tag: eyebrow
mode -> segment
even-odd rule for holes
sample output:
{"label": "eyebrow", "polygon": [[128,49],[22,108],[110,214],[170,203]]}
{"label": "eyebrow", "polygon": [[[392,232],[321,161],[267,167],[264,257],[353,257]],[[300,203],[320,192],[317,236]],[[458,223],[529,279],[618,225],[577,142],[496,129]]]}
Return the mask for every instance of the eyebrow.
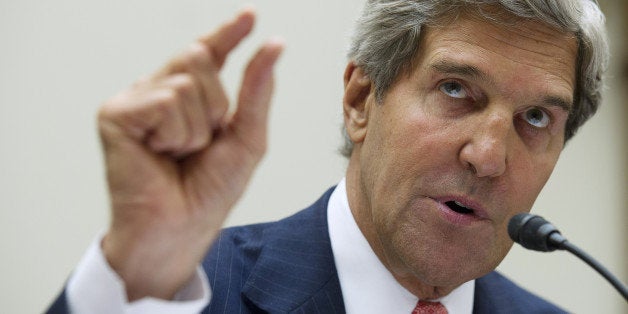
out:
{"label": "eyebrow", "polygon": [[[454,74],[484,81],[491,83],[494,81],[484,72],[478,68],[472,65],[455,63],[447,60],[441,60],[429,66],[436,71],[445,74]],[[542,103],[549,106],[559,107],[567,112],[571,112],[573,105],[570,101],[560,96],[548,95],[543,98],[541,102]]]}
{"label": "eyebrow", "polygon": [[460,64],[444,60],[438,62],[431,65],[431,68],[436,71],[446,74],[455,74],[463,76],[470,77],[486,81],[491,81],[487,75],[482,71],[478,68],[474,66],[466,64]]}
{"label": "eyebrow", "polygon": [[558,107],[562,109],[567,112],[571,112],[573,107],[573,104],[565,99],[561,97],[553,96],[547,96],[543,99],[543,103],[548,104],[546,105]]}

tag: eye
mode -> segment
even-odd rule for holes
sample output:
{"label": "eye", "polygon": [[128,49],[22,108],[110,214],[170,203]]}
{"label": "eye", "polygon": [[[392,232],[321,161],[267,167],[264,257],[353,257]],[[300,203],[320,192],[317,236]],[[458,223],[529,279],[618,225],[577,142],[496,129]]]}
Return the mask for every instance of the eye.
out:
{"label": "eye", "polygon": [[532,108],[527,110],[523,113],[523,117],[527,123],[537,128],[546,128],[550,122],[550,118],[549,114],[542,110],[538,108]]}
{"label": "eye", "polygon": [[460,83],[454,81],[450,81],[444,83],[439,86],[439,90],[445,94],[451,97],[460,99],[468,97],[467,93],[464,88]]}

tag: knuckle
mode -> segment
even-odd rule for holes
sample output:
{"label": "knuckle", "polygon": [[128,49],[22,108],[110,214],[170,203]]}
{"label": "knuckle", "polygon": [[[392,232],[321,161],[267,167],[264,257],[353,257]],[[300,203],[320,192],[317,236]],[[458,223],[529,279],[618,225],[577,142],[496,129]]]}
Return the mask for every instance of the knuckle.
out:
{"label": "knuckle", "polygon": [[183,101],[191,99],[196,91],[196,83],[194,79],[191,75],[187,74],[179,74],[174,77],[171,88],[172,92],[177,96],[177,101]]}
{"label": "knuckle", "polygon": [[102,103],[97,112],[97,117],[99,121],[111,119],[123,113],[123,108],[128,107],[131,101],[125,91],[116,95]]}
{"label": "knuckle", "polygon": [[99,107],[97,113],[97,117],[98,121],[101,121],[109,119],[109,117],[111,117],[113,113],[111,108],[110,101],[106,101],[108,102],[103,103],[103,105]]}
{"label": "knuckle", "polygon": [[196,150],[200,149],[204,147],[208,144],[209,140],[209,134],[207,133],[198,133],[200,134],[195,134],[189,139],[189,143],[188,144],[191,150]]}
{"label": "knuckle", "polygon": [[109,107],[103,106],[101,107],[100,107],[97,113],[97,124],[98,130],[101,135],[107,133],[111,119],[113,115],[112,111]]}
{"label": "knuckle", "polygon": [[168,89],[164,89],[160,91],[154,99],[152,107],[161,112],[169,115],[169,114],[173,113],[178,104],[181,103],[181,96],[175,89],[169,88]]}
{"label": "knuckle", "polygon": [[128,120],[127,117],[133,113],[129,110],[130,104],[132,101],[128,95],[128,91],[117,95],[105,101],[98,109],[96,119],[97,117],[97,125],[98,131],[102,139],[104,140],[108,139],[108,135],[119,134],[120,127],[124,125],[124,121]]}
{"label": "knuckle", "polygon": [[188,68],[203,69],[212,69],[213,60],[212,55],[209,49],[202,43],[197,41],[191,44],[187,52],[186,57],[186,64]]}

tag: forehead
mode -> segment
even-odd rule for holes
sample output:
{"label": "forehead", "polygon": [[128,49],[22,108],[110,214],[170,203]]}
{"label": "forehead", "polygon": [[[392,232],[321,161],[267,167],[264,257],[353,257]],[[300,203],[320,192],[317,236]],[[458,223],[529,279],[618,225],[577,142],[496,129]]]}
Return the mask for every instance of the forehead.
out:
{"label": "forehead", "polygon": [[445,61],[468,64],[487,74],[488,78],[517,80],[517,75],[521,78],[536,79],[541,88],[551,84],[552,88],[573,98],[576,79],[576,63],[578,44],[574,34],[558,30],[541,22],[514,17],[508,13],[492,14],[497,19],[491,19],[477,13],[462,12],[453,18],[443,18],[439,24],[426,26],[422,31],[422,36],[418,57],[418,63],[423,65]]}

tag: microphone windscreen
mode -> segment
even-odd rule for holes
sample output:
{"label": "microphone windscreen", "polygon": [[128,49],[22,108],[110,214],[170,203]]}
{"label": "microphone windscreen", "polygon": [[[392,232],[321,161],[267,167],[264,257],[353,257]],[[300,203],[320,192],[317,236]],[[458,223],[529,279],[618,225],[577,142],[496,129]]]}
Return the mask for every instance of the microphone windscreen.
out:
{"label": "microphone windscreen", "polygon": [[509,222],[507,230],[510,237],[515,243],[520,243],[520,234],[521,228],[525,225],[527,221],[533,217],[532,215],[525,213],[521,213],[512,217]]}
{"label": "microphone windscreen", "polygon": [[512,217],[508,225],[508,232],[511,239],[526,248],[538,251],[544,251],[546,252],[556,250],[555,246],[550,244],[548,240],[550,235],[558,231],[554,226],[543,218],[532,214],[522,213]]}

